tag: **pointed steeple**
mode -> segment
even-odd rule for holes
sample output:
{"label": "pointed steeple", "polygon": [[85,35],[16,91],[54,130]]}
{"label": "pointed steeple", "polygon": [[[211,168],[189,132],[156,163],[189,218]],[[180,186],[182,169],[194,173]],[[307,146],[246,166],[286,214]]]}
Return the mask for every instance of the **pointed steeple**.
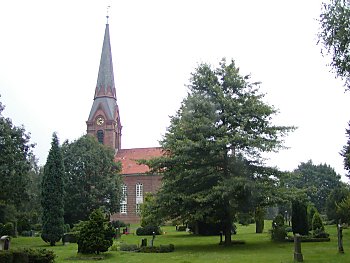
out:
{"label": "pointed steeple", "polygon": [[87,122],[87,133],[92,135],[97,138],[99,142],[109,146],[117,151],[121,148],[121,128],[122,130],[117,102],[113,68],[112,56],[108,21],[107,21],[104,38],[99,69],[95,91],[93,104]]}
{"label": "pointed steeple", "polygon": [[116,92],[115,88],[114,77],[112,57],[111,47],[110,43],[109,24],[107,23],[106,25],[104,38],[101,56],[99,69],[98,76],[95,93],[95,98],[100,97],[112,97],[116,99]]}

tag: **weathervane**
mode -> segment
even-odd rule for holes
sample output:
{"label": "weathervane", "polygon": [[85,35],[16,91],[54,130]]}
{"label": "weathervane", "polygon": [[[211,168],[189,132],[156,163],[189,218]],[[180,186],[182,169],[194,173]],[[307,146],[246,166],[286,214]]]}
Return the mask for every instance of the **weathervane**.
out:
{"label": "weathervane", "polygon": [[107,20],[107,24],[108,24],[109,14],[110,5],[108,6],[107,7],[107,15],[106,16]]}

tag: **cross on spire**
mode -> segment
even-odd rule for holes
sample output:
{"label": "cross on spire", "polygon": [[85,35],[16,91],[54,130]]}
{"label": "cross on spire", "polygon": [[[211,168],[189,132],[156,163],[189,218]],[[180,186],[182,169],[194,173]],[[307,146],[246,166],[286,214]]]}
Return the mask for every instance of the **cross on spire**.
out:
{"label": "cross on spire", "polygon": [[109,23],[108,19],[109,21],[109,12],[110,6],[107,6],[107,16],[106,14],[107,24]]}

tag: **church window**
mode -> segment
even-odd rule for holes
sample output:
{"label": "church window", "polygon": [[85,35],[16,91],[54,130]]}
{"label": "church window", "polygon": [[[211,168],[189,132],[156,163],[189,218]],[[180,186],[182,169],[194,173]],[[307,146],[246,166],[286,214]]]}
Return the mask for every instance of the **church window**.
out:
{"label": "church window", "polygon": [[143,185],[141,183],[137,183],[136,186],[136,205],[144,203],[143,202]]}
{"label": "church window", "polygon": [[127,213],[127,185],[123,184],[122,187],[122,193],[120,205],[120,213]]}
{"label": "church window", "polygon": [[98,130],[97,133],[97,138],[99,143],[104,144],[104,134],[103,130]]}

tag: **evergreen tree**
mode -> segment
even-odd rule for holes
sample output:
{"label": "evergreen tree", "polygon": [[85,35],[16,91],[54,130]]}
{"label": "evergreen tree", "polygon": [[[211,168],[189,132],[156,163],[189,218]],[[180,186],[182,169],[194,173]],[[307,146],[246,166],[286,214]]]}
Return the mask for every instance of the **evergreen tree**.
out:
{"label": "evergreen tree", "polygon": [[42,222],[43,226],[41,238],[46,242],[49,242],[51,246],[54,246],[62,237],[64,229],[64,206],[63,202],[64,194],[64,170],[63,159],[56,132],[52,137],[51,149],[50,149],[47,161],[44,167],[44,173],[42,181],[42,197],[41,201],[43,212]]}
{"label": "evergreen tree", "polygon": [[276,126],[271,123],[272,116],[277,113],[276,109],[263,101],[264,95],[258,92],[258,83],[251,83],[248,76],[241,76],[233,60],[229,64],[223,59],[218,68],[214,69],[209,64],[201,64],[192,75],[189,87],[190,91],[176,115],[171,118],[171,123],[161,143],[165,153],[164,157],[148,162],[153,169],[163,173],[163,185],[157,198],[164,214],[170,218],[180,218],[185,221],[196,222],[217,223],[222,225],[225,236],[225,244],[231,244],[231,233],[234,216],[240,210],[244,212],[247,208],[252,206],[250,202],[254,187],[258,181],[266,179],[266,183],[270,183],[266,173],[262,172],[260,153],[278,150],[282,144],[282,137],[292,130],[292,127]]}
{"label": "evergreen tree", "polygon": [[111,245],[112,247],[113,241],[113,236],[116,234],[113,228],[106,218],[105,219],[103,212],[99,209],[95,209],[91,214],[88,221],[82,221],[82,225],[79,232],[78,237],[78,252],[85,254],[93,253],[98,254],[101,252],[106,252]]}
{"label": "evergreen tree", "polygon": [[292,203],[292,229],[294,234],[299,233],[297,234],[304,235],[308,235],[308,227],[307,208],[305,202],[298,200],[294,200]]}

